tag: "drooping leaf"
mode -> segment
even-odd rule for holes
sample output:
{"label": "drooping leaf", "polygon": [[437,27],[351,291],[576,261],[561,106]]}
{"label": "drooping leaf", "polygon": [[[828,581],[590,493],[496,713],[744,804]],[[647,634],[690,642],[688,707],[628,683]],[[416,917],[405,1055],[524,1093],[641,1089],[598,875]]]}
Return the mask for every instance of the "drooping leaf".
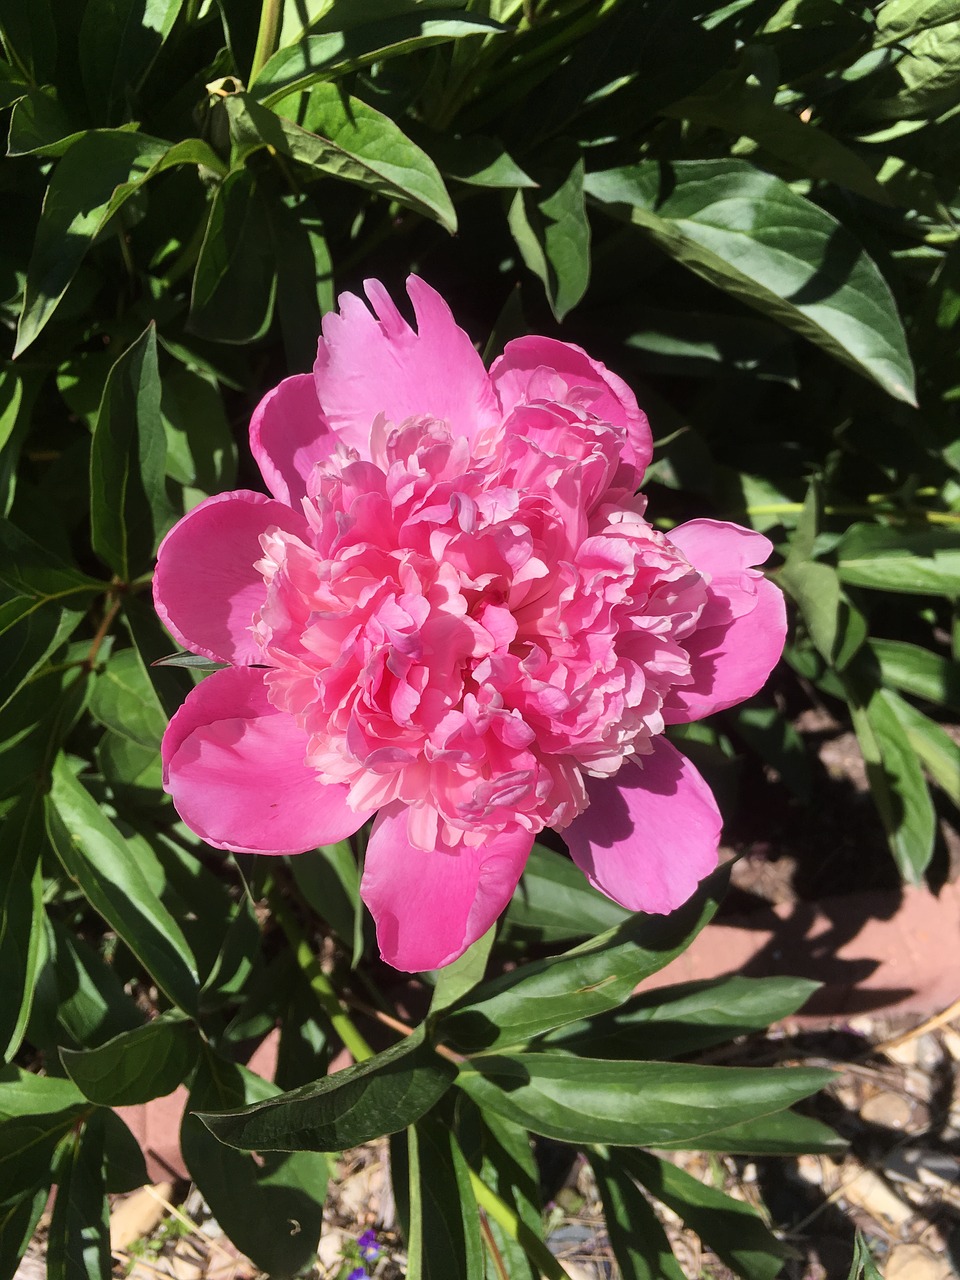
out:
{"label": "drooping leaf", "polygon": [[622,1005],[642,978],[660,969],[687,946],[713,914],[727,877],[723,870],[706,879],[688,903],[668,917],[632,915],[620,925],[558,957],[532,963],[476,989],[467,1003],[446,1012],[437,1025],[436,1034],[466,1052],[523,1044],[546,1031]]}
{"label": "drooping leaf", "polygon": [[358,7],[351,22],[350,11],[341,6],[338,12],[328,16],[325,22],[314,26],[314,34],[275,53],[259,72],[252,87],[255,96],[271,107],[284,96],[307,87],[322,79],[340,77],[363,66],[421,48],[473,36],[488,36],[506,30],[502,25],[480,15],[438,7],[432,10],[419,7],[413,12],[366,21]]}
{"label": "drooping leaf", "polygon": [[539,163],[535,171],[539,184],[534,190],[524,187],[517,190],[508,210],[508,224],[525,264],[542,282],[555,317],[560,321],[581,300],[589,282],[590,262],[590,230],[584,202],[584,161],[575,147],[554,152],[553,163]]}
{"label": "drooping leaf", "polygon": [[602,1202],[609,1240],[624,1280],[683,1280],[684,1274],[674,1254],[666,1234],[653,1208],[623,1167],[620,1152],[615,1157],[605,1158],[598,1153],[590,1153],[590,1163],[595,1175]]}
{"label": "drooping leaf", "polygon": [[74,776],[62,755],[54,765],[52,786],[47,809],[47,823],[51,841],[67,873],[76,881],[93,907],[122,938],[173,1003],[188,1013],[196,1012],[198,980],[194,961],[179,925],[161,901],[145,873],[147,864],[135,855],[83,785]]}
{"label": "drooping leaf", "polygon": [[174,1014],[159,1017],[141,1027],[125,1032],[96,1048],[81,1050],[61,1049],[61,1058],[68,1075],[90,1101],[106,1107],[138,1105],[169,1094],[184,1080],[195,1065],[200,1051],[200,1041],[195,1026]]}
{"label": "drooping leaf", "polygon": [[297,1274],[314,1260],[321,1227],[329,1173],[324,1155],[302,1150],[289,1155],[269,1154],[260,1159],[221,1144],[198,1119],[196,1112],[257,1102],[274,1094],[277,1088],[251,1072],[207,1051],[202,1057],[193,1081],[180,1133],[182,1151],[187,1168],[216,1217],[239,1248],[262,1270],[271,1275],[288,1276]]}
{"label": "drooping leaf", "polygon": [[833,356],[878,383],[897,399],[915,404],[914,375],[900,319],[887,283],[854,237],[829,214],[792,191],[784,182],[737,159],[651,162],[586,175],[585,191],[612,214],[636,226],[665,252],[697,274],[824,348]]}
{"label": "drooping leaf", "polygon": [[437,1054],[421,1032],[360,1064],[293,1091],[239,1110],[202,1114],[202,1121],[219,1140],[245,1150],[272,1151],[339,1151],[403,1129],[426,1113],[448,1090],[457,1072],[451,1061]]}
{"label": "drooping leaf", "polygon": [[680,1217],[723,1262],[745,1280],[774,1280],[782,1268],[786,1250],[768,1228],[753,1207],[700,1180],[669,1162],[644,1152],[630,1149],[617,1152],[617,1163],[660,1201]]}
{"label": "drooping leaf", "polygon": [[372,191],[420,213],[453,232],[458,225],[455,211],[435,163],[390,118],[356,98],[344,98],[335,86],[320,83],[308,92],[281,100],[274,113],[248,95],[235,95],[226,101],[235,160],[265,146],[308,167],[317,175],[330,175]]}
{"label": "drooping leaf", "polygon": [[483,1108],[487,1107],[538,1133],[564,1141],[657,1146],[680,1141],[696,1142],[727,1127],[781,1110],[826,1084],[832,1073],[814,1069],[732,1068],[672,1063],[580,1059],[572,1055],[547,1052],[474,1057],[461,1070],[457,1083]]}

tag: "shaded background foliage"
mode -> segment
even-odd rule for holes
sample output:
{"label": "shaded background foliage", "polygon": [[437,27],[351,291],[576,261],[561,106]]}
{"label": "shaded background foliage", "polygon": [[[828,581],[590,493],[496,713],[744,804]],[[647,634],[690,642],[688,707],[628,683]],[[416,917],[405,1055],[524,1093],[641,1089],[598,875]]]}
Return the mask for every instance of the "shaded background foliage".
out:
{"label": "shaded background foliage", "polygon": [[[538,331],[580,343],[630,381],[651,418],[658,447],[646,487],[661,524],[708,513],[754,525],[777,544],[776,578],[796,604],[796,628],[773,691],[677,736],[721,783],[735,760],[771,765],[800,804],[810,796],[809,769],[790,717],[814,699],[854,725],[897,874],[913,882],[946,874],[934,807],[960,806],[960,749],[941,724],[960,710],[960,491],[957,196],[960,143],[960,5],[955,1],[711,0],[293,0],[259,10],[244,0],[0,0],[0,95],[9,135],[0,177],[0,537],[0,806],[0,1044],[0,1270],[9,1275],[54,1179],[61,1187],[49,1251],[53,1274],[109,1271],[102,1192],[139,1184],[138,1152],[110,1106],[160,1095],[187,1079],[194,1111],[229,1112],[274,1091],[238,1064],[243,1047],[280,1022],[279,1088],[305,1087],[314,1147],[253,1162],[189,1117],[182,1136],[187,1163],[224,1226],[261,1267],[285,1275],[308,1262],[319,1226],[328,1151],[409,1124],[393,1148],[413,1275],[484,1275],[478,1202],[515,1276],[547,1268],[526,1129],[583,1144],[593,1162],[624,1275],[667,1267],[658,1228],[626,1230],[644,1211],[638,1182],[693,1221],[700,1195],[635,1145],[786,1151],[830,1147],[831,1137],[783,1109],[818,1083],[782,1071],[758,1120],[762,1071],[696,1079],[698,1050],[781,1016],[808,994],[802,983],[666,994],[667,1014],[627,998],[636,981],[684,943],[695,923],[634,921],[586,888],[556,851],[538,850],[498,938],[493,962],[600,933],[593,950],[481,986],[487,951],[438,986],[430,1019],[393,1057],[337,1084],[317,1078],[341,1041],[361,1060],[367,1049],[336,997],[380,980],[357,897],[357,851],[346,844],[268,868],[207,852],[181,825],[160,792],[158,746],[166,719],[200,671],[150,665],[173,648],[148,606],[152,555],[172,521],[204,497],[240,483],[259,486],[243,441],[250,410],[269,385],[312,364],[320,318],[338,291],[379,276],[397,296],[410,269],[440,288],[476,341]],[[746,1277],[776,1274],[777,1242],[737,1204],[710,1201],[714,1248]],[[676,1094],[650,1089],[655,1113],[623,1116],[623,1101],[644,1057],[679,1058]],[[260,1150],[303,1131],[302,1113],[272,1102],[239,1126]],[[584,995],[591,967],[618,980],[599,1004]],[[453,1088],[440,1043],[471,1056]],[[326,973],[311,958],[319,929],[334,940]],[[724,1113],[691,1121],[697,1090]],[[641,1034],[652,1017],[679,1029],[674,1038]],[[290,1216],[306,1228],[289,1239],[268,1225]],[[225,1119],[210,1123],[220,1137],[244,1144]],[[342,1118],[361,1098],[362,1131]],[[515,1036],[491,1041],[489,1028],[512,1023]]]}

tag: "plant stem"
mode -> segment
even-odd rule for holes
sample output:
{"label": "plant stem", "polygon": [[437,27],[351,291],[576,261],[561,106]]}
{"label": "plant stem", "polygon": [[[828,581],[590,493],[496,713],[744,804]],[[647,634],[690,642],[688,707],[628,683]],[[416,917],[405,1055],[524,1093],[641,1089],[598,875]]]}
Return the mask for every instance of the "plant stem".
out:
{"label": "plant stem", "polygon": [[361,1062],[374,1056],[374,1052],[343,1008],[339,996],[323,971],[307,939],[287,906],[274,882],[270,879],[265,886],[265,893],[271,909],[293,950],[298,963],[309,981],[312,990],[335,1030],[356,1061]]}
{"label": "plant stem", "polygon": [[[949,525],[960,523],[960,513],[932,511],[922,508],[906,508],[896,511],[878,511],[876,506],[839,505],[824,507],[824,515],[835,515],[882,516],[889,520],[901,522],[916,520]],[[803,503],[783,502],[747,506],[746,511],[747,515],[800,514],[803,510]]]}
{"label": "plant stem", "polygon": [[548,1280],[570,1280],[569,1274],[525,1222],[494,1192],[488,1187],[474,1170],[468,1169],[471,1186],[479,1206],[519,1244]]}
{"label": "plant stem", "polygon": [[262,0],[259,30],[247,87],[251,86],[267,61],[276,49],[283,7],[283,0]]}

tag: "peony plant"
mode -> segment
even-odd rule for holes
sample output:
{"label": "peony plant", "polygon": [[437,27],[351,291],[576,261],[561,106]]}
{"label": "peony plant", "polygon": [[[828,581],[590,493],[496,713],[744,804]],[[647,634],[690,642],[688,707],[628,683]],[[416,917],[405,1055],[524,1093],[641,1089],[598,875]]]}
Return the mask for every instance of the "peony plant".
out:
{"label": "peony plant", "polygon": [[510,342],[488,372],[440,294],[413,275],[407,286],[417,323],[411,327],[379,281],[365,283],[368,303],[347,292],[324,321],[313,372],[288,378],[267,394],[252,417],[250,444],[271,496],[242,489],[206,499],[175,525],[160,547],[154,590],[157,611],[171,633],[191,652],[229,666],[204,678],[172,719],[163,741],[164,785],[185,823],[213,847],[245,853],[294,854],[346,838],[373,816],[360,893],[375,919],[381,956],[397,969],[416,971],[447,966],[488,930],[512,897],[536,835],[547,827],[559,833],[591,884],[630,910],[666,914],[684,902],[715,865],[722,818],[698,770],[666,739],[665,729],[734,705],[759,690],[780,655],[785,635],[784,597],[758,569],[772,549],[764,536],[730,523],[698,518],[663,534],[649,522],[639,486],[652,455],[651,428],[626,383],[575,345],[535,335]]}

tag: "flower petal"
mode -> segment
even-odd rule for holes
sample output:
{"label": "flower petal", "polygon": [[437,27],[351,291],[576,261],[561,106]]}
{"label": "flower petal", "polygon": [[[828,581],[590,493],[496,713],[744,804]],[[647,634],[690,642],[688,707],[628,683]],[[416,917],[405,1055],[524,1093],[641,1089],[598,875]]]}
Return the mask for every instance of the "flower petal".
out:
{"label": "flower petal", "polygon": [[562,833],[571,855],[593,886],[628,909],[666,915],[689,898],[700,881],[715,868],[722,820],[711,791],[693,765],[664,738],[655,739],[653,752],[627,764],[611,779],[585,779],[591,805]]}
{"label": "flower petal", "polygon": [[694,520],[673,530],[668,536],[697,570],[711,575],[707,604],[696,631],[682,642],[692,660],[693,684],[675,688],[664,703],[663,713],[666,723],[684,723],[726,709],[758,692],[781,656],[786,634],[785,602],[781,590],[750,566],[764,563],[773,547],[763,535],[732,524],[708,520]]}
{"label": "flower petal", "polygon": [[290,715],[279,711],[268,701],[263,670],[239,667],[217,671],[197,685],[169,724],[162,746],[164,785],[183,821],[213,847],[241,852],[271,854],[298,853],[345,838],[358,829],[370,814],[355,812],[346,805],[347,786],[320,784],[315,771],[304,764],[308,736]]}
{"label": "flower petal", "polygon": [[300,374],[285,379],[262,399],[253,414],[250,426],[251,451],[270,490],[277,499],[291,506],[297,506],[306,493],[306,480],[316,463],[328,457],[336,447],[338,438],[324,420],[317,397],[316,385],[312,374]]}
{"label": "flower petal", "polygon": [[481,360],[466,333],[456,325],[448,306],[438,293],[417,276],[409,276],[406,287],[416,312],[417,332],[410,328],[379,281],[365,281],[365,290],[376,317],[359,297],[345,292],[339,299],[339,313],[325,315],[314,373],[319,401],[328,424],[342,439],[368,459],[371,426],[380,413],[396,425],[413,416],[425,416],[448,421],[453,433],[472,440],[480,429],[499,420],[497,400]]}
{"label": "flower petal", "polygon": [[366,854],[360,894],[376,920],[378,941],[383,959],[396,969],[413,972],[438,968],[454,961],[491,926],[508,903],[522,873],[534,837],[519,827],[486,840],[482,845],[449,850],[439,846],[429,853],[410,844],[407,835],[408,810],[405,805],[393,804],[381,810],[376,818]]}
{"label": "flower petal", "polygon": [[[602,420],[625,428],[627,439],[622,456],[642,473],[650,463],[653,450],[652,437],[647,419],[627,384],[598,361],[594,361],[578,346],[547,337],[529,336],[508,342],[502,355],[491,365],[490,376],[496,390],[505,416],[518,405],[541,399],[552,399],[562,403],[581,404]],[[547,391],[546,379],[554,379],[552,391]]]}
{"label": "flower petal", "polygon": [[161,543],[153,586],[156,611],[172,635],[188,649],[217,661],[247,664],[263,660],[250,630],[252,619],[266,597],[266,588],[262,574],[253,567],[262,557],[260,535],[273,526],[309,539],[305,518],[287,506],[252,491],[234,491],[208,498],[179,521]]}

